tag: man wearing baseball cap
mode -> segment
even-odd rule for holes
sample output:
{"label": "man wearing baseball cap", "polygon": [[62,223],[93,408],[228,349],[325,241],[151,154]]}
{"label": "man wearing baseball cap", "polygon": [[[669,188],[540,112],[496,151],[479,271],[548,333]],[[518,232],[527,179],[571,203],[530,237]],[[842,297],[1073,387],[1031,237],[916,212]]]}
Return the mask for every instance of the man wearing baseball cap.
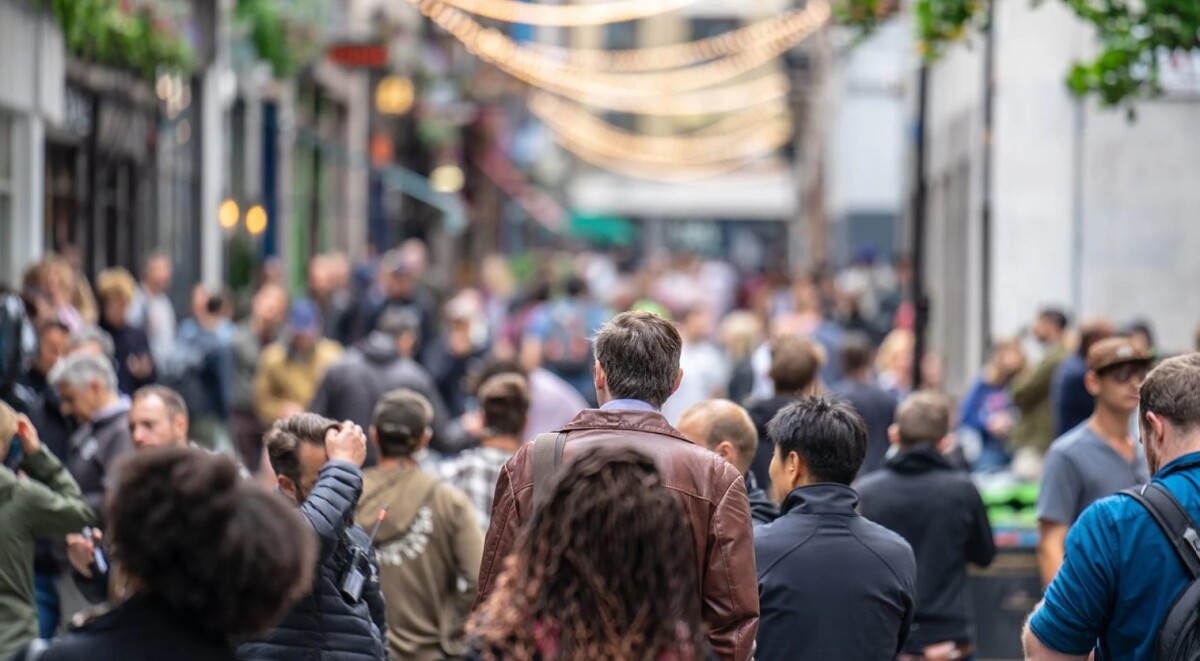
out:
{"label": "man wearing baseball cap", "polygon": [[1048,585],[1057,573],[1063,561],[1067,531],[1083,511],[1095,501],[1127,488],[1148,482],[1150,477],[1144,455],[1137,441],[1130,434],[1130,421],[1139,404],[1139,389],[1151,366],[1152,357],[1129,339],[1116,337],[1099,341],[1090,348],[1087,355],[1086,388],[1096,399],[1096,407],[1091,417],[1053,442],[1046,456],[1037,505],[1039,524],[1038,558],[1044,584]]}

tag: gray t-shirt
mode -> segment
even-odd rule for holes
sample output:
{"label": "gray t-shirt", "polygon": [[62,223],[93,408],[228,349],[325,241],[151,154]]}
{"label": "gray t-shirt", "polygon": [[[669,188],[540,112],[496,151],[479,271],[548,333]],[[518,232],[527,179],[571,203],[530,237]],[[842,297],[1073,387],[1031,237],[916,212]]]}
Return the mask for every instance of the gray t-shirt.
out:
{"label": "gray t-shirt", "polygon": [[1136,443],[1132,462],[1127,460],[1093,431],[1086,422],[1067,433],[1052,444],[1046,456],[1037,504],[1038,519],[1068,525],[1073,524],[1087,507],[1096,501],[1122,490],[1149,482],[1150,476],[1141,445]]}

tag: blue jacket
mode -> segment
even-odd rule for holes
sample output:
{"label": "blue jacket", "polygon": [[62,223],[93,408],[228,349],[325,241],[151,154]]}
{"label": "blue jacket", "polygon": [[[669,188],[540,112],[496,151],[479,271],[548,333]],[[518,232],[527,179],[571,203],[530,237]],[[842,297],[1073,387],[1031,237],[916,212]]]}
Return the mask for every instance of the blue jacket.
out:
{"label": "blue jacket", "polygon": [[[353,518],[363,486],[362,474],[358,467],[344,461],[330,461],[320,471],[318,481],[300,509],[313,527],[319,539],[320,561],[311,592],[301,600],[274,630],[237,648],[237,658],[245,661],[375,661],[388,658],[385,635],[387,624],[374,554],[365,531],[353,524]],[[340,592],[341,577],[355,547],[367,553],[370,561],[371,575],[358,602],[351,602]]]}
{"label": "blue jacket", "polygon": [[755,549],[761,610],[757,641],[756,661],[890,660],[901,651],[908,636],[914,612],[916,566],[912,549],[902,537],[860,516],[855,510],[858,494],[846,485],[823,483],[797,488],[786,497],[780,519],[755,529]]}

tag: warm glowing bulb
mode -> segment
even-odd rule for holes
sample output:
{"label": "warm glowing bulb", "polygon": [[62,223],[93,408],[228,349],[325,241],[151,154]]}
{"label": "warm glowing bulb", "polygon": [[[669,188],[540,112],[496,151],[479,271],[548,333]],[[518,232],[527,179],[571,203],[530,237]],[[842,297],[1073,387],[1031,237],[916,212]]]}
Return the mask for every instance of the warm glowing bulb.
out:
{"label": "warm glowing bulb", "polygon": [[377,110],[380,114],[391,115],[401,115],[409,111],[413,104],[415,96],[413,82],[407,78],[396,76],[388,76],[381,81],[376,89],[375,102]]}
{"label": "warm glowing bulb", "polygon": [[227,199],[220,204],[218,212],[218,219],[221,226],[226,229],[233,229],[237,225],[240,214],[239,208],[236,202],[232,199]]}
{"label": "warm glowing bulb", "polygon": [[450,194],[459,192],[463,188],[465,181],[465,176],[461,168],[455,165],[443,165],[436,168],[430,175],[430,184],[433,189],[439,193]]}
{"label": "warm glowing bulb", "polygon": [[253,235],[258,235],[264,232],[268,223],[268,217],[264,208],[260,205],[254,205],[247,211],[246,218],[246,227],[248,232]]}

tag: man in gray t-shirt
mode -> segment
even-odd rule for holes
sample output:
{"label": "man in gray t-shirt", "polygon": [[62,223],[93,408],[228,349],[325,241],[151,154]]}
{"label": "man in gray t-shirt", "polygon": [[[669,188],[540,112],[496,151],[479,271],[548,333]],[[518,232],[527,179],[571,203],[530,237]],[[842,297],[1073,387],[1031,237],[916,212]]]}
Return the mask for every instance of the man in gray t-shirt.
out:
{"label": "man in gray t-shirt", "polygon": [[1044,584],[1049,585],[1062,563],[1067,532],[1086,508],[1096,501],[1124,489],[1148,482],[1151,477],[1139,443],[1129,433],[1130,421],[1138,406],[1138,391],[1150,365],[1150,358],[1126,338],[1112,338],[1095,344],[1088,352],[1088,370],[1085,380],[1088,389],[1096,398],[1096,410],[1090,418],[1055,441],[1046,456],[1037,504],[1039,525],[1038,558]]}

